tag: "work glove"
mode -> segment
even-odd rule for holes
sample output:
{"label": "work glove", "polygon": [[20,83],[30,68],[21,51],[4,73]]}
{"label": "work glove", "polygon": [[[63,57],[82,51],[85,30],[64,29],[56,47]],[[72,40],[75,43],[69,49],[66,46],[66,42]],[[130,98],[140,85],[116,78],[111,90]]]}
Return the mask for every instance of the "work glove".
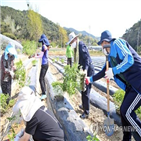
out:
{"label": "work glove", "polygon": [[91,77],[86,77],[85,81],[86,85],[90,85],[88,84],[93,83],[93,80],[92,75]]}
{"label": "work glove", "polygon": [[109,68],[105,73],[105,78],[111,80],[109,79],[113,78],[114,75],[112,69],[113,68]]}
{"label": "work glove", "polygon": [[13,79],[14,77],[14,72],[13,71],[9,71],[10,74]]}
{"label": "work glove", "polygon": [[87,70],[84,70],[83,72],[87,77]]}
{"label": "work glove", "polygon": [[83,75],[87,76],[87,70],[84,70],[80,69],[79,73],[81,74],[79,75]]}

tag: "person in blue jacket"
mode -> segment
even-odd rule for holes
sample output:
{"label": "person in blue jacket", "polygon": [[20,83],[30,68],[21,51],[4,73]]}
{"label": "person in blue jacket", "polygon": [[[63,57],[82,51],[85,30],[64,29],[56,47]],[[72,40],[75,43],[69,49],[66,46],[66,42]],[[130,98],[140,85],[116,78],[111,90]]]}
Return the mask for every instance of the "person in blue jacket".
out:
{"label": "person in blue jacket", "polygon": [[[108,51],[108,49],[103,49],[104,54],[109,52],[108,58],[109,60],[109,66],[110,66],[109,70],[106,71],[106,63],[104,66],[102,70],[98,73],[97,74],[87,78],[86,79],[87,84],[91,83],[105,76],[106,78],[107,79],[111,79],[113,76],[115,81],[118,85],[121,88],[125,91],[125,95],[124,99],[120,108],[121,118],[123,128],[124,127],[128,127],[135,130],[135,134],[140,137],[139,141],[140,139],[141,141],[141,120],[136,116],[135,110],[139,108],[141,105],[141,58],[134,49],[130,46],[128,42],[123,39],[118,39],[112,38],[112,37],[111,33],[107,30],[103,32],[102,32],[100,41],[97,43],[103,47],[103,46],[109,44],[111,45],[111,47]],[[131,141],[131,131],[127,131],[123,130],[123,141]]]}
{"label": "person in blue jacket", "polygon": [[[84,72],[85,75],[86,73],[86,76],[90,76],[94,74],[94,68],[92,64],[92,60],[91,59],[87,48],[85,44],[81,41],[80,42],[77,34],[76,36],[74,32],[73,32],[69,34],[69,40],[68,44],[70,44],[72,48],[76,49],[76,61],[79,65],[80,67],[81,65]],[[89,112],[90,96],[91,84],[90,84],[86,86],[86,90],[81,92],[82,94],[82,105],[81,105],[78,107],[84,111],[82,115],[80,117],[83,119],[88,118]]]}
{"label": "person in blue jacket", "polygon": [[47,97],[46,92],[45,77],[46,73],[48,69],[49,64],[48,61],[48,53],[50,45],[49,41],[48,40],[48,39],[45,34],[42,34],[40,39],[39,40],[40,43],[42,43],[42,53],[39,55],[34,57],[38,58],[42,58],[42,64],[41,68],[40,75],[39,79],[42,92],[41,100],[45,99]]}

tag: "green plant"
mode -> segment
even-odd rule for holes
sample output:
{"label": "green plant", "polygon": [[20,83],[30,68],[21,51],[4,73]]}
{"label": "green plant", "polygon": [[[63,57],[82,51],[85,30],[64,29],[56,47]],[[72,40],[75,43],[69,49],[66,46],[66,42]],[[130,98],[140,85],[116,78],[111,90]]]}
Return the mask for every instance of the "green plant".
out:
{"label": "green plant", "polygon": [[89,135],[86,137],[87,141],[100,141],[96,136],[95,134],[93,137],[90,135]]}
{"label": "green plant", "polygon": [[60,60],[63,65],[64,63],[64,59],[62,59]]}
{"label": "green plant", "polygon": [[138,116],[141,120],[141,107],[139,107],[135,112]]}
{"label": "green plant", "polygon": [[53,63],[55,63],[55,59],[54,58],[52,59]]}
{"label": "green plant", "polygon": [[76,89],[80,89],[80,81],[77,81],[80,79],[80,75],[78,70],[78,66],[77,64],[73,64],[73,66],[71,67],[68,65],[64,67],[65,69],[64,75],[65,75],[63,79],[63,83],[59,82],[54,82],[53,81],[52,86],[59,91],[60,88],[60,94],[61,92],[61,88],[63,91],[67,91],[69,95],[72,95],[76,93]]}
{"label": "green plant", "polygon": [[62,89],[63,87],[63,83],[56,81],[57,82],[53,82],[52,85],[54,88],[59,85]]}
{"label": "green plant", "polygon": [[23,53],[24,53],[30,56],[36,53],[37,45],[35,41],[24,41],[22,42],[23,48]]}
{"label": "green plant", "polygon": [[8,122],[14,121],[16,118],[16,116],[14,116],[6,118],[10,121]]}
{"label": "green plant", "polygon": [[16,40],[17,39],[16,36],[11,33],[6,33],[8,32],[2,34],[12,39]]}
{"label": "green plant", "polygon": [[15,78],[17,79],[20,86],[21,87],[23,87],[25,85],[26,73],[25,69],[21,60],[20,61],[16,63],[16,67]]}
{"label": "green plant", "polygon": [[16,103],[15,99],[11,99],[9,102],[8,106],[10,107],[14,107],[12,106]]}
{"label": "green plant", "polygon": [[7,108],[7,103],[6,102],[9,97],[9,95],[6,95],[1,93],[0,96],[0,109],[1,113],[5,113]]}
{"label": "green plant", "polygon": [[16,135],[15,131],[13,127],[11,127],[11,130],[9,135],[8,133],[8,137],[10,141],[14,141],[14,139]]}
{"label": "green plant", "polygon": [[121,89],[120,89],[116,91],[113,96],[113,99],[115,103],[118,107],[118,110],[121,105],[125,95],[125,92]]}
{"label": "green plant", "polygon": [[56,58],[57,62],[59,61],[59,57]]}
{"label": "green plant", "polygon": [[[117,105],[117,109],[118,111],[123,101],[125,94],[126,93],[122,90],[120,89],[116,91],[113,96],[114,103]],[[140,107],[135,111],[139,118],[141,119],[141,107]]]}
{"label": "green plant", "polygon": [[69,95],[72,95],[76,93],[76,89],[80,89],[80,82],[78,81],[79,79],[80,74],[79,73],[78,68],[78,64],[73,64],[73,66],[71,67],[68,65],[64,67],[65,71],[64,73],[65,77],[63,79],[63,91],[67,91]]}
{"label": "green plant", "polygon": [[1,94],[0,95],[0,110],[3,115],[10,107],[11,107],[15,104],[15,100],[13,99],[10,100],[7,106],[7,100],[9,99],[9,95]]}
{"label": "green plant", "polygon": [[55,42],[51,42],[51,44],[49,44],[53,47],[56,47],[56,43]]}
{"label": "green plant", "polygon": [[63,83],[56,81],[57,82],[53,82],[52,85],[54,89],[55,94],[59,95],[63,95]]}
{"label": "green plant", "polygon": [[37,60],[33,60],[32,63],[33,66],[36,66]]}

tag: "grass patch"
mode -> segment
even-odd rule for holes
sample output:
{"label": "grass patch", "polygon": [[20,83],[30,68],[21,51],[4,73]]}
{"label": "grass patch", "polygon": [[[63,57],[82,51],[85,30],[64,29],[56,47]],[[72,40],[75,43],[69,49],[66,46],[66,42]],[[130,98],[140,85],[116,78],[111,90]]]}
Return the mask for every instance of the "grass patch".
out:
{"label": "grass patch", "polygon": [[90,57],[91,56],[105,56],[102,51],[93,51],[89,50]]}
{"label": "grass patch", "polygon": [[[53,48],[49,50],[49,55],[66,55],[66,48],[61,49],[63,48]],[[104,56],[104,53],[103,55],[102,51],[95,51],[89,50],[90,57],[91,56]]]}

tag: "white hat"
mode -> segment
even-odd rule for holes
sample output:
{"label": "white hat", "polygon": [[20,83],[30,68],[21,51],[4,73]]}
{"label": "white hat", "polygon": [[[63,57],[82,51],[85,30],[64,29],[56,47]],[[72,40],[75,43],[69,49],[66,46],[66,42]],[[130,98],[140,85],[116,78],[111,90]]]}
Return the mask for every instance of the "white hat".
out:
{"label": "white hat", "polygon": [[15,114],[20,110],[23,117],[23,118],[26,122],[31,120],[31,119],[34,115],[37,110],[42,106],[43,106],[43,105],[40,99],[36,96],[35,95],[34,91],[30,88],[26,86],[22,88],[18,96],[18,99],[16,103],[13,108],[14,115]]}
{"label": "white hat", "polygon": [[74,31],[73,33],[72,31],[69,35],[69,42],[66,44],[70,44],[72,42],[70,41],[74,41],[72,40],[78,36],[80,35],[75,35]]}

